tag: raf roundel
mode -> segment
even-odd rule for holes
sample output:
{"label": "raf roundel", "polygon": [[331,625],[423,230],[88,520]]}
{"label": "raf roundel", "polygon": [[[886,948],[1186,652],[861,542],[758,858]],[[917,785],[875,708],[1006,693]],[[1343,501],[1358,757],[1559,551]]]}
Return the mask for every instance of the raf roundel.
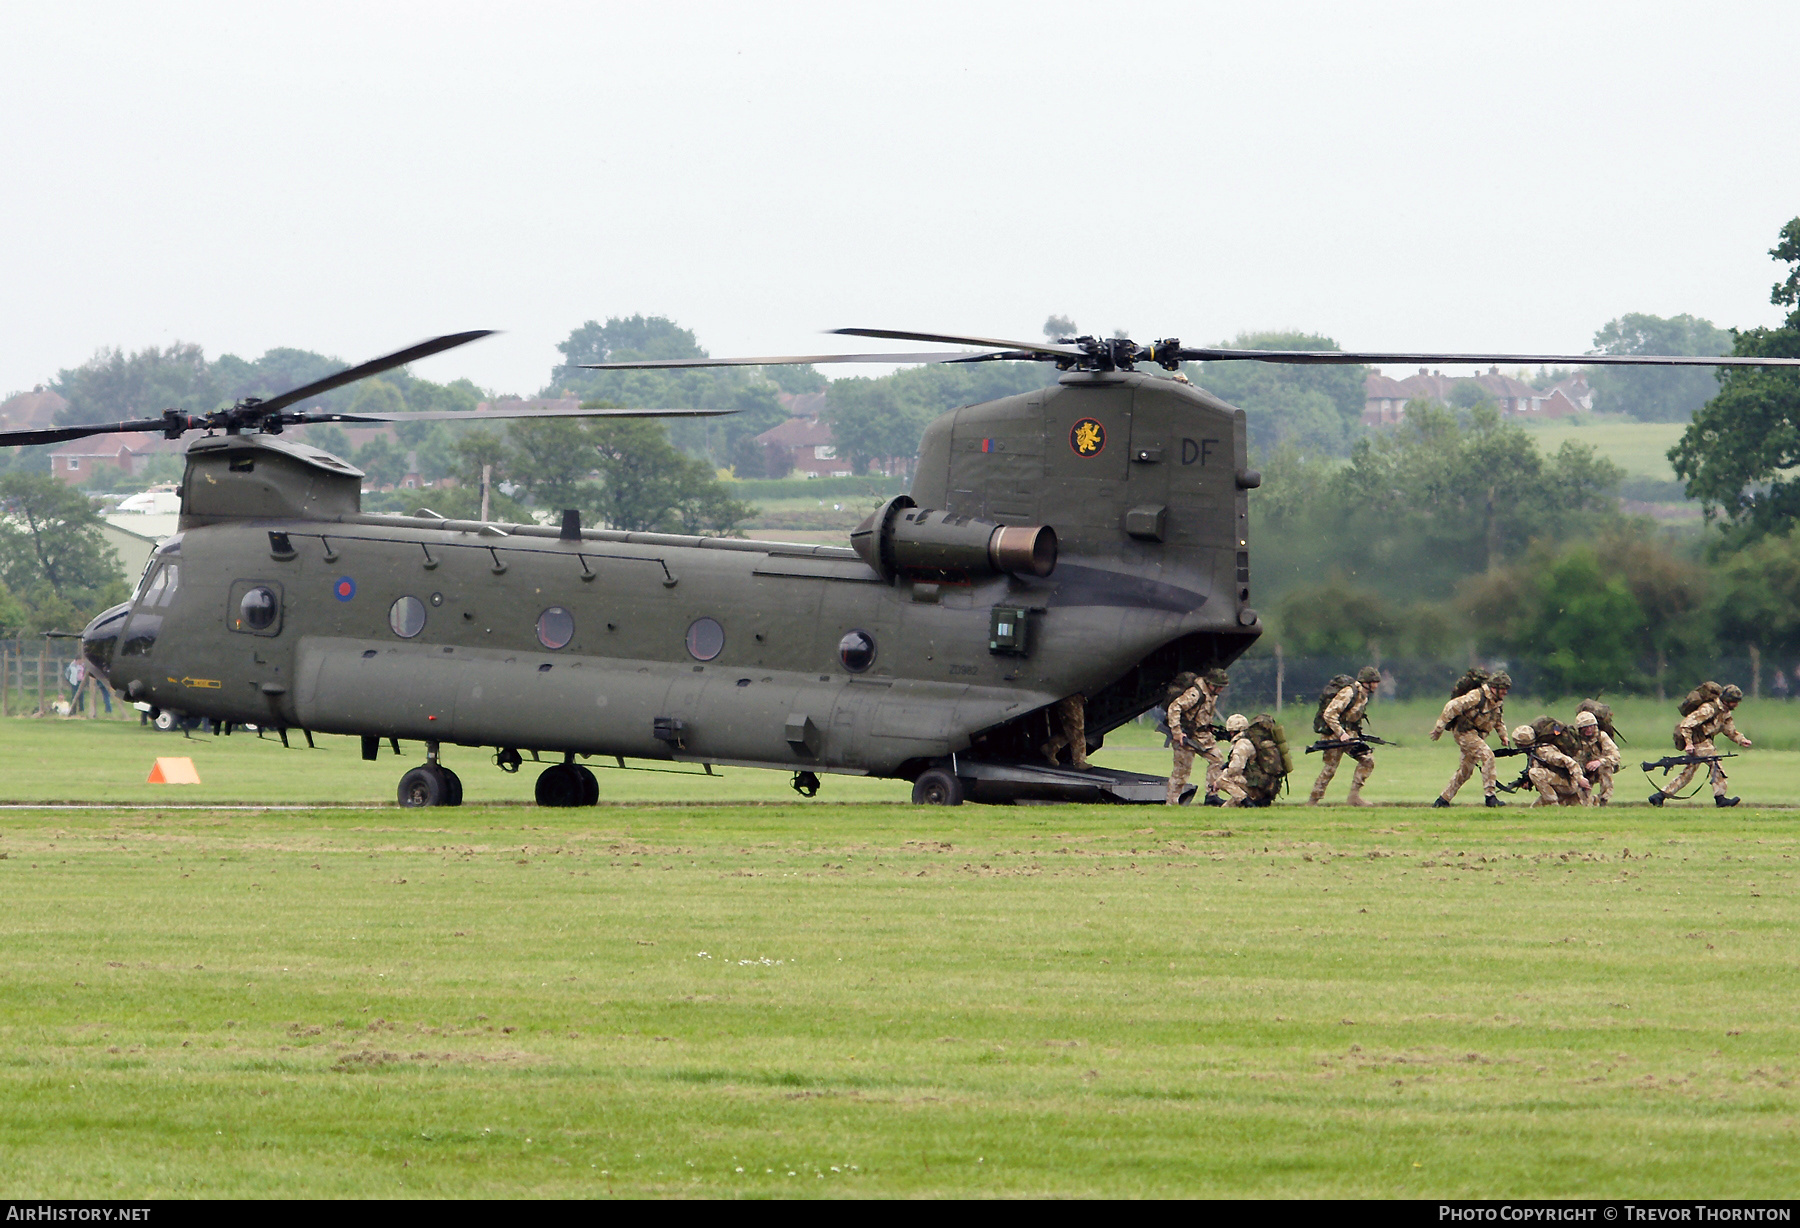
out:
{"label": "raf roundel", "polygon": [[354,597],[356,590],[355,582],[351,577],[345,576],[339,578],[335,583],[333,592],[337,600],[341,602],[348,602]]}
{"label": "raf roundel", "polygon": [[1090,417],[1084,417],[1076,422],[1071,428],[1069,436],[1070,448],[1079,456],[1086,458],[1099,455],[1104,449],[1106,441],[1105,427],[1097,420]]}

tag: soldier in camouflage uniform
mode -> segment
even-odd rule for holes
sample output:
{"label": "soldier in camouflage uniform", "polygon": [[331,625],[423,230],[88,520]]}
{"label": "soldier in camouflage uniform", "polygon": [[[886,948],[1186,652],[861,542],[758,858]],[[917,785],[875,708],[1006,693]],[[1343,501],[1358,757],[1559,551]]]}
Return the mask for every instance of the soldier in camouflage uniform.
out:
{"label": "soldier in camouflage uniform", "polygon": [[1580,762],[1566,754],[1549,742],[1537,742],[1533,726],[1522,725],[1513,731],[1512,740],[1519,748],[1528,750],[1527,778],[1540,794],[1532,806],[1589,804],[1589,783]]}
{"label": "soldier in camouflage uniform", "polygon": [[1592,786],[1591,803],[1603,807],[1609,804],[1614,789],[1614,774],[1622,764],[1622,757],[1616,743],[1601,727],[1598,719],[1592,712],[1582,711],[1577,714],[1574,727],[1584,746],[1582,761],[1583,769]]}
{"label": "soldier in camouflage uniform", "polygon": [[[1380,673],[1370,665],[1359,670],[1354,685],[1343,688],[1325,704],[1320,713],[1326,736],[1333,741],[1353,743],[1360,737],[1367,707],[1380,684]],[[1372,750],[1364,743],[1354,754],[1357,765],[1351,780],[1347,802],[1354,806],[1374,806],[1361,797],[1361,789],[1375,767]],[[1321,752],[1322,767],[1308,800],[1309,805],[1318,805],[1348,748],[1327,748]]]}
{"label": "soldier in camouflage uniform", "polygon": [[1085,731],[1085,695],[1076,694],[1059,701],[1051,707],[1051,718],[1055,731],[1042,749],[1051,765],[1058,764],[1060,751],[1067,746],[1070,752],[1072,766],[1078,770],[1087,770]]}
{"label": "soldier in camouflage uniform", "polygon": [[[1713,740],[1721,734],[1746,749],[1753,743],[1734,728],[1733,713],[1744,695],[1738,686],[1724,686],[1720,699],[1702,704],[1680,721],[1675,730],[1675,737],[1685,754],[1707,756],[1718,754]],[[1716,807],[1736,806],[1741,798],[1727,796],[1727,778],[1720,762],[1707,763]],[[1688,764],[1670,785],[1656,791],[1649,798],[1650,804],[1660,807],[1666,798],[1681,791],[1698,771],[1700,764]]]}
{"label": "soldier in camouflage uniform", "polygon": [[1498,732],[1503,745],[1508,745],[1508,734],[1504,725],[1503,702],[1510,689],[1510,676],[1502,670],[1474,689],[1453,698],[1446,704],[1430,735],[1433,742],[1449,729],[1463,754],[1459,766],[1444,791],[1433,803],[1433,807],[1448,807],[1459,789],[1479,769],[1482,776],[1486,806],[1493,807],[1504,805],[1496,795],[1497,781],[1494,755],[1486,740],[1489,734]]}
{"label": "soldier in camouflage uniform", "polygon": [[1187,684],[1167,707],[1165,717],[1173,744],[1173,764],[1167,787],[1166,802],[1171,805],[1179,804],[1182,790],[1189,779],[1196,751],[1207,759],[1205,798],[1209,804],[1218,804],[1218,784],[1224,761],[1213,732],[1218,700],[1230,682],[1225,669],[1213,667],[1203,677],[1188,673],[1177,676],[1176,685]]}
{"label": "soldier in camouflage uniform", "polygon": [[1247,767],[1256,754],[1256,747],[1247,734],[1250,721],[1241,714],[1232,714],[1227,721],[1225,727],[1231,739],[1227,763],[1218,780],[1217,789],[1224,798],[1222,806],[1233,807],[1242,805],[1248,796]]}

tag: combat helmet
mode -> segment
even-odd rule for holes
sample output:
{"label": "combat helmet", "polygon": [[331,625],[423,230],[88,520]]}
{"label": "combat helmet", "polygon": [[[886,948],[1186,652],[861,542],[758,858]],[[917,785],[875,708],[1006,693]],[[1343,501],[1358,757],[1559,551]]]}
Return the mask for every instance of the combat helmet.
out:
{"label": "combat helmet", "polygon": [[1512,683],[1509,673],[1503,670],[1495,672],[1488,681],[1488,686],[1496,690],[1510,690]]}
{"label": "combat helmet", "polygon": [[1512,734],[1512,739],[1515,745],[1522,747],[1536,743],[1536,732],[1530,724],[1523,724],[1515,729]]}
{"label": "combat helmet", "polygon": [[1228,717],[1225,726],[1228,734],[1235,736],[1244,733],[1248,728],[1250,723],[1247,717],[1240,713],[1235,713]]}
{"label": "combat helmet", "polygon": [[1574,721],[1574,728],[1578,730],[1599,729],[1599,721],[1596,715],[1590,711],[1584,710],[1578,713]]}
{"label": "combat helmet", "polygon": [[1229,685],[1229,676],[1226,670],[1222,667],[1215,666],[1208,669],[1204,675],[1205,680],[1210,686],[1221,688]]}
{"label": "combat helmet", "polygon": [[1743,698],[1743,692],[1741,688],[1735,685],[1727,685],[1722,690],[1721,697],[1724,702],[1732,704],[1740,702]]}
{"label": "combat helmet", "polygon": [[1356,676],[1356,682],[1372,686],[1379,686],[1381,679],[1380,672],[1372,666],[1365,666],[1359,670]]}

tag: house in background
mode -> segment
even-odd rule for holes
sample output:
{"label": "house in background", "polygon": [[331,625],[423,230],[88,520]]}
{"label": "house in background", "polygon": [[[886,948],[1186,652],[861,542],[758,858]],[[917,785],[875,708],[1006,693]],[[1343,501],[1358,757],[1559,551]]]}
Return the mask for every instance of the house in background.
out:
{"label": "house in background", "polygon": [[819,416],[826,403],[826,393],[782,394],[779,399],[792,416],[777,426],[757,436],[755,440],[773,455],[778,448],[791,457],[793,473],[811,477],[848,476],[852,473],[848,459],[840,459],[830,428]]}
{"label": "house in background", "polygon": [[187,447],[185,440],[170,440],[152,433],[122,435],[100,435],[67,442],[50,452],[52,474],[67,484],[82,489],[93,488],[94,475],[104,465],[110,465],[127,475],[137,475],[145,461],[156,455],[184,455]]}
{"label": "house in background", "polygon": [[39,384],[30,392],[20,393],[0,403],[0,430],[17,430],[49,427],[55,425],[56,414],[68,407],[70,402]]}
{"label": "house in background", "polygon": [[1403,420],[1405,403],[1416,398],[1447,406],[1455,385],[1470,378],[1499,409],[1503,418],[1514,420],[1535,420],[1559,418],[1592,407],[1592,392],[1581,375],[1565,380],[1546,393],[1491,366],[1487,372],[1470,377],[1454,377],[1421,367],[1416,374],[1399,381],[1372,371],[1365,378],[1365,405],[1361,421],[1368,426],[1388,426]]}

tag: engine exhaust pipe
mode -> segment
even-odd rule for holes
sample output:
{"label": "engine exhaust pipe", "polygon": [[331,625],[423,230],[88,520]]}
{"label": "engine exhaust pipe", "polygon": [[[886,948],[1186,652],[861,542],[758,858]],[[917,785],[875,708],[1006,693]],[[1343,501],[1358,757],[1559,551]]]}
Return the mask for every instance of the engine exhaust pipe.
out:
{"label": "engine exhaust pipe", "polygon": [[957,517],[939,509],[919,509],[911,496],[899,495],[887,501],[852,532],[851,546],[887,582],[902,574],[959,572],[973,574],[1007,573],[1043,577],[1052,574],[1057,560],[1057,535],[1051,526],[1008,526],[975,517]]}

